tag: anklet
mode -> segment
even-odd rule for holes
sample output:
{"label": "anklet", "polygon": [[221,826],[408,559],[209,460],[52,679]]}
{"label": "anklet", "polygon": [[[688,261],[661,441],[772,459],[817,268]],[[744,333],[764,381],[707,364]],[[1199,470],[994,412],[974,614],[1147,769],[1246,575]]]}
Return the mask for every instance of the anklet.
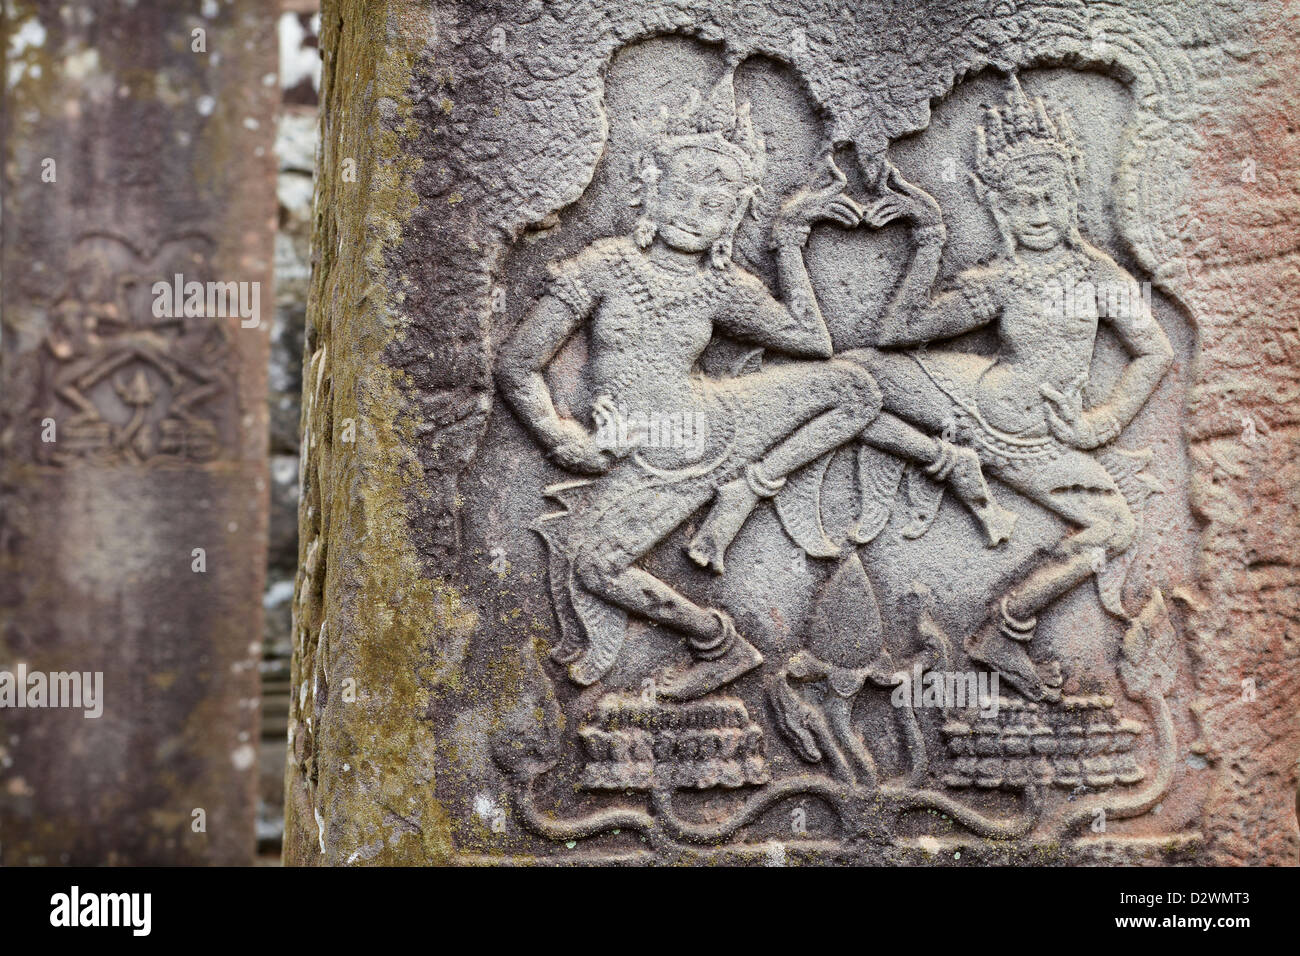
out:
{"label": "anklet", "polygon": [[941,482],[946,481],[956,464],[956,449],[954,445],[941,439],[936,439],[938,450],[935,460],[924,468],[926,474]]}
{"label": "anklet", "polygon": [[701,639],[694,636],[688,638],[692,655],[701,660],[714,660],[724,655],[730,648],[736,636],[735,628],[728,617],[717,609],[709,609],[709,613],[719,621],[719,635],[711,640]]}
{"label": "anklet", "polygon": [[1007,636],[1019,641],[1026,641],[1030,640],[1037,625],[1037,617],[1032,617],[1027,620],[1020,620],[1011,615],[1007,607],[1007,597],[1003,597],[1000,605],[1002,620],[1002,630]]}
{"label": "anklet", "polygon": [[751,463],[744,469],[744,476],[749,489],[757,496],[761,498],[770,498],[776,495],[786,483],[786,478],[781,478],[771,482],[763,476],[757,463]]}

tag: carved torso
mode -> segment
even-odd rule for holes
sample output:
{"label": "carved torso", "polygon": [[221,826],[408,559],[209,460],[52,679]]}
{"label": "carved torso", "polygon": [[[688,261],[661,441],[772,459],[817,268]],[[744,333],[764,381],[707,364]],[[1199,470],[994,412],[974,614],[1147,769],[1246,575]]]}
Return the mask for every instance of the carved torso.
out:
{"label": "carved torso", "polygon": [[987,300],[998,313],[997,329],[999,346],[996,358],[979,377],[977,389],[980,409],[990,423],[1010,433],[1046,432],[1041,385],[1045,384],[1059,391],[1066,391],[1072,382],[1091,366],[1099,318],[1095,295],[1074,294],[1088,282],[1097,282],[1091,262],[1084,253],[1071,250],[1055,262],[1041,267],[1001,261],[975,280],[981,284]]}
{"label": "carved torso", "polygon": [[595,396],[608,396],[616,406],[631,416],[692,416],[706,413],[705,380],[698,373],[699,359],[712,339],[716,320],[725,312],[746,315],[753,324],[789,319],[785,309],[757,278],[732,265],[724,270],[709,265],[680,270],[659,264],[627,238],[599,240],[577,255],[554,265],[549,291],[590,321],[590,368]]}

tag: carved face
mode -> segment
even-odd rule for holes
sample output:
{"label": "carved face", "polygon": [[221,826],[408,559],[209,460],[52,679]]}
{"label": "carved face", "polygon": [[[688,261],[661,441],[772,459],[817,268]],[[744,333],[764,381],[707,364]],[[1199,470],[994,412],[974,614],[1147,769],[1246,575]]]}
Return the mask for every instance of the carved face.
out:
{"label": "carved face", "polygon": [[1017,245],[1035,251],[1050,250],[1066,239],[1071,229],[1074,212],[1074,192],[1064,170],[1056,163],[1027,163],[1013,171],[1010,183],[998,196],[999,207]]}
{"label": "carved face", "polygon": [[660,236],[670,247],[688,252],[705,252],[731,229],[743,187],[742,170],[733,159],[707,148],[686,148],[674,153],[662,173],[658,184],[656,215]]}

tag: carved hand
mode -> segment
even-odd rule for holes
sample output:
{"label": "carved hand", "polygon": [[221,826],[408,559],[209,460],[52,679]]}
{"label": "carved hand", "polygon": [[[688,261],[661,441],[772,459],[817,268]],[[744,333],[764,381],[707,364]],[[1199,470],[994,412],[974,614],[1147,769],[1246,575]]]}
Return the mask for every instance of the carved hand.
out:
{"label": "carved hand", "polygon": [[928,193],[906,180],[894,165],[887,163],[887,169],[880,179],[876,197],[864,210],[862,220],[874,228],[880,228],[899,217],[911,220],[914,227],[936,227],[942,225],[942,217],[939,205]]}
{"label": "carved hand", "polygon": [[1046,384],[1040,384],[1040,392],[1046,400],[1044,405],[1049,426],[1057,439],[1070,446],[1082,450],[1091,450],[1114,440],[1120,432],[1120,426],[1114,415],[1103,406],[1084,411],[1082,391],[1087,379],[1087,374],[1083,373],[1069,384],[1063,393]]}
{"label": "carved hand", "polygon": [[618,458],[625,457],[641,445],[645,437],[644,430],[638,421],[626,419],[609,395],[599,395],[594,402],[592,412],[596,428],[595,442],[598,448]]}
{"label": "carved hand", "polygon": [[550,448],[550,456],[562,467],[583,474],[601,474],[608,470],[613,461],[612,456],[598,446],[593,435],[577,422],[570,419],[560,419],[555,427],[558,434],[558,441]]}
{"label": "carved hand", "polygon": [[812,224],[818,221],[829,220],[848,227],[858,225],[864,211],[860,205],[844,194],[846,177],[836,164],[832,154],[826,153],[824,171],[829,173],[831,180],[829,185],[818,188],[811,184],[799,190],[789,197],[781,207],[773,225],[773,245],[791,244],[801,246],[805,244]]}

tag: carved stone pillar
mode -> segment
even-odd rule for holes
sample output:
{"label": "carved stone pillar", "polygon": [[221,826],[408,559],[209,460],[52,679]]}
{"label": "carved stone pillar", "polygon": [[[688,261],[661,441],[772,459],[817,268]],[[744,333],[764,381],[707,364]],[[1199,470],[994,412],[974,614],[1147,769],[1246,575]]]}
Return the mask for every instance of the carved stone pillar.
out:
{"label": "carved stone pillar", "polygon": [[868,4],[690,2],[453,4],[334,0],[323,13],[322,131],[304,400],[305,448],[285,851],[290,863],[429,863],[461,860],[1124,864],[1295,862],[1297,718],[1295,449],[1294,147],[1294,16],[1281,4],[916,2],[902,20]]}
{"label": "carved stone pillar", "polygon": [[[275,204],[274,117],[278,99],[273,6],[245,0],[180,7],[161,0],[126,4],[9,3],[5,22],[2,424],[0,505],[0,672],[28,677],[0,711],[0,861],[6,864],[248,863],[253,855],[262,584],[266,549],[266,371]],[[92,707],[54,706],[53,683],[58,673],[75,674],[101,694]],[[37,672],[52,682],[42,710],[34,691]]]}

